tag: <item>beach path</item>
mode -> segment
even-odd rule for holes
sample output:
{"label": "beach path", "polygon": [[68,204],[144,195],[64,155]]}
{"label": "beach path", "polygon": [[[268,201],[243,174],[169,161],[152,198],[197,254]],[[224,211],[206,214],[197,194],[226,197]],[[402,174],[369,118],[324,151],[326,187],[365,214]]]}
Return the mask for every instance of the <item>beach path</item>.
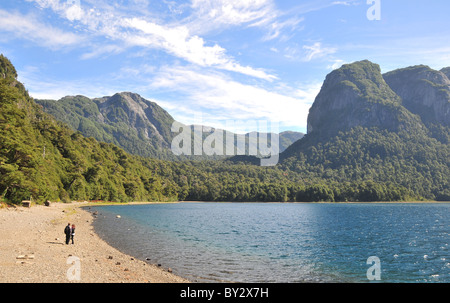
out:
{"label": "beach path", "polygon": [[[117,250],[101,239],[94,231],[92,223],[94,219],[91,213],[79,207],[87,204],[79,203],[53,203],[49,206],[36,205],[29,208],[21,207],[0,209],[0,283],[123,283],[144,283],[148,282],[159,283],[184,283],[188,281],[154,265],[149,264],[142,260],[138,260]],[[64,228],[69,223],[76,225],[76,233],[73,244],[65,245]]]}

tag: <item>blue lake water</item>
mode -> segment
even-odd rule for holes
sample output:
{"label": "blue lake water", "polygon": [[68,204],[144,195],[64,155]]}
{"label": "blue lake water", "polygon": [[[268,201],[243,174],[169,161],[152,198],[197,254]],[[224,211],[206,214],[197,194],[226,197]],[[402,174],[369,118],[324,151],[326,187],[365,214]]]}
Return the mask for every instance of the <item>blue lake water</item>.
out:
{"label": "blue lake water", "polygon": [[[102,238],[122,251],[141,259],[151,258],[149,262],[172,268],[175,274],[200,282],[369,282],[367,272],[374,265],[379,265],[373,273],[380,273],[381,282],[450,282],[450,203],[419,204],[345,203],[341,204],[277,203],[176,203],[93,207],[99,214],[94,224],[95,229]],[[379,258],[380,264],[367,263],[368,258],[374,256]]]}

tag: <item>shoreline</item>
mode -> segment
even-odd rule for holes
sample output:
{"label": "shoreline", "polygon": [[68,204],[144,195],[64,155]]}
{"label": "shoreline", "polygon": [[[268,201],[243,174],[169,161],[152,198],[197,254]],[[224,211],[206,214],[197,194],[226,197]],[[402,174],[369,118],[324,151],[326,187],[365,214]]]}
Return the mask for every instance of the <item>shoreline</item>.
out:
{"label": "shoreline", "polygon": [[425,200],[423,201],[347,201],[333,202],[321,201],[317,202],[287,201],[283,202],[275,201],[266,202],[256,201],[184,201],[162,202],[75,202],[78,203],[85,203],[86,205],[80,207],[110,206],[131,205],[160,204],[168,204],[191,203],[224,203],[247,204],[257,203],[264,204],[446,204],[450,203],[450,201],[441,201]]}
{"label": "shoreline", "polygon": [[[94,216],[83,207],[94,206],[89,203],[77,202],[75,203],[53,203],[49,206],[34,205],[30,208],[20,207],[7,207],[0,209],[0,228],[2,235],[0,250],[0,283],[189,283],[190,281],[171,273],[166,270],[124,253],[108,244],[95,233],[93,226]],[[76,234],[74,238],[74,244],[65,245],[64,227],[70,222],[76,225]]]}
{"label": "shoreline", "polygon": [[[95,231],[93,225],[95,218],[90,210],[84,208],[90,207],[114,205],[130,205],[180,203],[206,203],[202,201],[187,201],[185,202],[159,202],[101,203],[83,202],[61,203],[51,203],[51,206],[33,205],[30,209],[21,206],[0,208],[0,228],[2,236],[0,248],[0,283],[71,283],[75,282],[84,283],[191,283],[191,281],[171,273],[167,270],[123,252],[104,241]],[[265,202],[261,203],[324,203],[331,204],[350,203],[378,203],[401,204],[407,203],[418,204],[450,203],[443,201],[413,201],[409,202]],[[74,245],[66,245],[63,230],[69,221],[77,226]],[[80,269],[80,279],[69,279],[68,271],[75,265],[74,258],[79,261]],[[244,203],[242,202],[212,202],[216,203]]]}
{"label": "shoreline", "polygon": [[151,203],[143,202],[132,202],[129,204],[123,202],[123,205],[148,204],[165,203],[225,203],[248,204],[256,203],[265,204],[446,204],[450,203],[450,201],[430,201],[383,201],[357,202],[353,201],[333,202],[302,202],[298,201],[274,202],[266,202],[254,201],[250,202],[230,201],[219,201],[221,202],[213,201],[189,201],[167,202],[154,202],[156,203],[150,202]]}

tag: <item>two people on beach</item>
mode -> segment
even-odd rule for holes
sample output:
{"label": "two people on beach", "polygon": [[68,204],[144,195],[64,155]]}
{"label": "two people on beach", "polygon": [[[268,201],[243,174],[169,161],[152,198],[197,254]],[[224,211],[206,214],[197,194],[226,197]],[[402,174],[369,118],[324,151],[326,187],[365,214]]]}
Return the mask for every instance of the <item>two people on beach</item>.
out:
{"label": "two people on beach", "polygon": [[66,244],[69,244],[70,240],[72,240],[72,244],[74,244],[75,226],[74,224],[70,225],[70,223],[67,223],[69,224],[65,227],[64,232],[66,236]]}

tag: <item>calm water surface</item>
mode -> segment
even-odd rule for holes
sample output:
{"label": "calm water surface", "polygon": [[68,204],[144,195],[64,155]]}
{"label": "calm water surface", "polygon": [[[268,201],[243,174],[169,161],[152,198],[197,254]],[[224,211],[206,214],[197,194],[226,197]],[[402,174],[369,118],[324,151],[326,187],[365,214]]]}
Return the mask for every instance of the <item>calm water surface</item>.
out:
{"label": "calm water surface", "polygon": [[450,282],[450,204],[445,203],[425,204],[373,204],[243,203],[180,203],[176,204],[154,204],[94,207],[100,213],[94,224],[99,235],[112,245],[129,254],[141,259],[151,258],[149,262],[172,268],[174,273],[195,281],[206,282],[368,282],[367,273],[372,264],[367,264],[367,259],[372,256],[380,258],[381,282]]}

